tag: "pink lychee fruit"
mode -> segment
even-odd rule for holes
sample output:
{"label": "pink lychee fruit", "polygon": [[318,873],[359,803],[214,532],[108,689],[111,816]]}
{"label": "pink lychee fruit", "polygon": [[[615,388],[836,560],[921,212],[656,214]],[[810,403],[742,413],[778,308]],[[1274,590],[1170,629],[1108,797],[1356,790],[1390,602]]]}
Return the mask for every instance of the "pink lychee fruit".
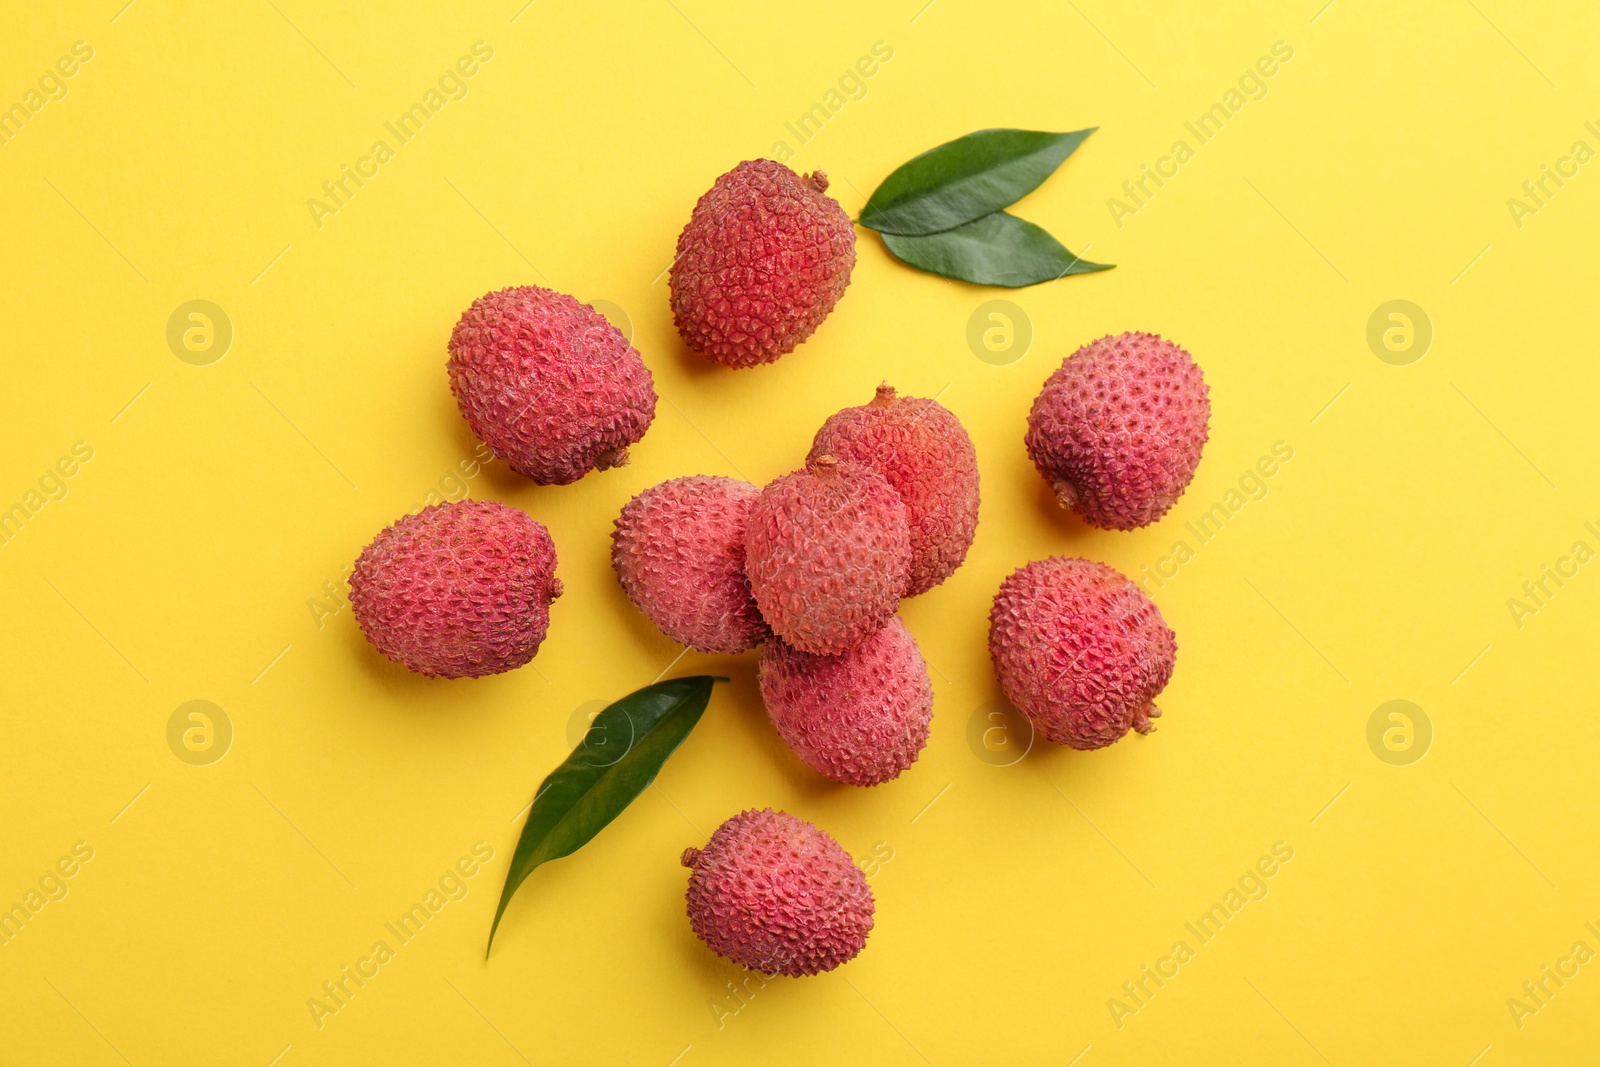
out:
{"label": "pink lychee fruit", "polygon": [[625,505],[616,521],[612,544],[612,563],[627,597],[667,636],[703,652],[734,655],[755,647],[771,634],[758,609],[745,574],[745,538],[751,511],[761,491],[747,482],[728,477],[692,476],[669,480],[639,494]]}
{"label": "pink lychee fruit", "polygon": [[771,720],[781,736],[802,761],[824,776],[849,785],[870,786],[891,780],[915,762],[928,739],[933,697],[927,666],[911,634],[899,618],[895,618],[857,647],[836,656],[814,656],[775,640],[764,645],[758,667],[759,686]]}
{"label": "pink lychee fruit", "polygon": [[680,862],[692,870],[687,891],[687,911],[693,932],[714,952],[743,966],[767,975],[804,976],[832,970],[859,954],[874,924],[874,898],[865,876],[835,839],[802,818],[769,809],[744,811],[721,824],[703,849],[686,848]]}
{"label": "pink lychee fruit", "polygon": [[1132,581],[1105,564],[1074,558],[1054,557],[1027,564],[1007,577],[994,598],[990,619],[990,653],[1004,694],[1048,741],[1081,750],[1108,746],[1132,729],[1147,734],[1159,712],[1152,701],[1169,682],[1177,646],[1158,609]]}
{"label": "pink lychee fruit", "polygon": [[1079,349],[1050,376],[1032,407],[1025,441],[1030,456],[1065,508],[1075,509],[1089,524],[1108,529],[1130,530],[1158,520],[1182,494],[1192,478],[1208,437],[1209,401],[1203,373],[1184,349],[1155,335],[1136,332],[1104,337]]}
{"label": "pink lychee fruit", "polygon": [[837,654],[853,648],[883,627],[894,614],[908,579],[911,553],[905,506],[891,484],[874,470],[823,455],[806,468],[778,478],[763,490],[752,511],[746,537],[746,571],[760,612],[775,633],[797,649],[819,655]]}
{"label": "pink lychee fruit", "polygon": [[906,505],[912,552],[910,579],[906,597],[926,592],[949,577],[963,562],[974,537],[979,508],[979,476],[973,443],[957,417],[934,400],[896,396],[895,390],[885,382],[869,404],[842,410],[827,420],[814,439],[810,459],[828,455],[874,468],[890,482]]}
{"label": "pink lychee fruit", "polygon": [[550,602],[561,594],[561,583],[555,578],[556,554],[548,529],[521,511],[497,502],[465,500],[432,506],[406,516],[380,532],[358,557],[349,581],[351,606],[356,620],[372,645],[387,657],[422,675],[447,678],[474,677],[509,671],[532,660],[548,630]]}
{"label": "pink lychee fruit", "polygon": [[513,470],[541,484],[566,485],[595,469],[602,470],[626,464],[628,447],[640,440],[653,420],[657,400],[650,372],[625,336],[601,314],[567,295],[533,285],[491,292],[474,301],[457,323],[450,338],[448,368],[452,391],[473,433]]}
{"label": "pink lychee fruit", "polygon": [[829,182],[822,171],[803,176],[770,159],[745,161],[717,179],[711,189],[701,197],[679,239],[670,277],[671,302],[677,327],[687,345],[714,363],[741,368],[773,361],[807,339],[830,312],[847,287],[856,258],[853,223],[836,201],[825,194]]}

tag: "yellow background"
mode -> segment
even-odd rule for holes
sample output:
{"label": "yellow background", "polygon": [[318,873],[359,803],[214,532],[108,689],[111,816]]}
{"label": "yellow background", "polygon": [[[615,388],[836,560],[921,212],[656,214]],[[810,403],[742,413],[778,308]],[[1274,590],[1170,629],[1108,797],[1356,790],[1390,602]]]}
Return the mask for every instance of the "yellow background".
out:
{"label": "yellow background", "polygon": [[[1519,1026],[1506,1002],[1600,927],[1594,664],[1600,566],[1590,562],[1519,626],[1506,602],[1580,540],[1600,549],[1593,250],[1600,167],[1591,163],[1518,227],[1506,203],[1600,121],[1593,6],[1473,1],[1186,5],[811,2],[778,7],[694,0],[377,5],[110,1],[8,6],[0,48],[0,107],[16,103],[80,39],[95,53],[0,151],[0,335],[5,361],[0,508],[19,503],[79,440],[94,454],[0,551],[5,717],[2,907],[20,901],[79,840],[95,854],[0,952],[0,1044],[14,1064],[680,1063],[1541,1064],[1584,1062],[1600,1036],[1600,965],[1590,962]],[[826,785],[789,754],[764,719],[748,657],[682,656],[621,594],[607,560],[610,522],[629,496],[672,475],[735,472],[759,484],[798,465],[819,422],[885,380],[957,412],[977,441],[983,514],[967,566],[902,612],[931,664],[937,707],[929,748],[900,780],[868,792]],[[788,142],[798,169],[824,168],[852,217],[891,168],[934,144],[987,125],[1065,130],[1101,128],[1018,212],[1115,271],[1007,293],[949,282],[896,265],[865,230],[850,291],[811,341],[773,366],[736,373],[703,365],[675,337],[662,276],[693,203],[721,171]],[[1140,577],[1279,440],[1295,454],[1155,596],[1181,647],[1157,733],[1093,753],[1035,750],[1010,767],[967,738],[999,693],[986,657],[987,604],[1005,573],[1049,553],[1085,554]],[[471,480],[446,480],[474,444],[447,391],[443,345],[459,311],[485,290],[531,282],[620,306],[662,395],[655,423],[625,468],[538,488],[492,464]],[[344,569],[375,531],[440,490],[522,506],[553,531],[566,590],[532,666],[480,681],[422,681],[371,653],[341,601]],[[1027,408],[1045,376],[1081,343],[1125,328],[1162,332],[1193,352],[1213,389],[1212,437],[1191,489],[1161,524],[1132,533],[1094,532],[1055,508],[1020,445]],[[769,804],[817,821],[873,870],[879,922],[862,957],[830,975],[730,991],[740,972],[699,945],[683,917],[681,852],[741,808]],[[483,942],[525,804],[567,747],[572,717],[666,672],[732,675],[654,788],[580,854],[537,871],[513,904],[487,965]],[[307,1005],[480,840],[495,858],[320,1029]],[[168,316],[194,298],[223,307],[235,330],[230,351],[207,367],[180,362],[166,342]],[[1416,302],[1435,329],[1424,359],[1395,367],[1367,347],[1367,318],[1393,298]],[[195,698],[224,708],[235,737],[220,762],[192,767],[167,747],[168,717]],[[1368,717],[1393,698],[1416,702],[1434,731],[1424,759],[1395,767],[1368,748]],[[990,298],[1015,300],[1034,329],[1025,357],[997,367],[968,347],[968,319]],[[407,145],[384,130],[480,39],[494,55]],[[1294,855],[1208,945],[1185,930],[1280,840]],[[1294,54],[1209,144],[1184,131],[1280,40]],[[894,53],[806,144],[787,130],[881,40]],[[396,155],[319,229],[306,202],[382,138]],[[1106,202],[1182,138],[1196,156],[1119,228]],[[1107,1002],[1182,939],[1195,957],[1119,1027]]]}

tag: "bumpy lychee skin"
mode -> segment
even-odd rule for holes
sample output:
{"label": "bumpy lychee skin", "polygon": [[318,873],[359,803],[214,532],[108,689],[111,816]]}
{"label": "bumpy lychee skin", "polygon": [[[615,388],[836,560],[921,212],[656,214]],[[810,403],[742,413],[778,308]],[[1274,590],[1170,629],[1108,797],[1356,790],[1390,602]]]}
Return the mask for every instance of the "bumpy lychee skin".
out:
{"label": "bumpy lychee skin", "polygon": [[692,871],[687,892],[687,911],[693,930],[713,951],[743,966],[768,975],[804,976],[832,970],[860,953],[873,926],[874,898],[865,876],[835,839],[803,819],[770,809],[744,811],[723,823],[703,849],[686,848],[680,862]]}
{"label": "bumpy lychee skin", "polygon": [[828,419],[814,439],[809,460],[828,454],[874,468],[890,482],[906,505],[912,552],[910,579],[905,596],[918,595],[943,582],[963,563],[974,537],[980,503],[978,470],[972,441],[956,416],[933,400],[896,396],[894,388],[884,383],[871,403],[843,410]]}
{"label": "bumpy lychee skin", "polygon": [[746,536],[746,571],[760,612],[776,634],[799,650],[820,656],[848,651],[880,630],[894,614],[908,579],[911,553],[905,506],[891,485],[875,470],[823,456],[806,468],[781,477],[765,487],[753,508]]}
{"label": "bumpy lychee skin", "polygon": [[928,739],[933,697],[927,666],[913,638],[901,620],[896,618],[856,648],[835,656],[814,656],[775,640],[763,646],[758,671],[760,689],[774,727],[802,761],[824,776],[848,785],[870,786],[891,780],[915,762]]}
{"label": "bumpy lychee skin", "polygon": [[821,170],[803,177],[771,159],[745,161],[719,178],[701,198],[679,238],[670,278],[671,302],[677,327],[687,345],[711,361],[729,367],[749,367],[775,360],[807,339],[831,311],[848,284],[855,261],[854,225],[838,203],[825,194],[829,182]]}
{"label": "bumpy lychee skin", "polygon": [[1192,478],[1208,438],[1209,392],[1201,371],[1184,349],[1155,335],[1135,332],[1102,338],[1079,349],[1046,382],[1031,411],[1025,440],[1030,457],[1065,507],[1074,509],[1090,524],[1109,529],[1129,530],[1157,521],[1183,493]]}
{"label": "bumpy lychee skin", "polygon": [[1132,581],[1108,566],[1082,559],[1054,557],[1026,564],[1003,581],[991,608],[990,653],[1004,694],[1047,740],[1076,749],[1096,749],[1112,744],[1132,729],[1147,734],[1160,711],[1151,702],[1169,682],[1177,646],[1158,609]]}
{"label": "bumpy lychee skin", "polygon": [[561,594],[561,583],[555,578],[556,552],[547,529],[520,510],[495,502],[465,500],[433,506],[404,517],[382,531],[359,555],[349,582],[352,612],[369,641],[384,655],[420,674],[446,678],[475,677],[509,671],[532,660],[547,632],[550,602]]}
{"label": "bumpy lychee skin", "polygon": [[534,285],[491,292],[476,300],[461,317],[450,336],[448,368],[452,391],[472,431],[515,471],[541,484],[569,484],[592,470],[603,470],[626,463],[628,446],[640,440],[653,420],[657,400],[650,372],[624,335],[597,311],[569,296]]}
{"label": "bumpy lychee skin", "polygon": [[736,654],[754,648],[771,634],[760,614],[745,575],[745,539],[750,513],[761,491],[747,482],[728,477],[694,476],[669,480],[641,493],[625,505],[614,526],[611,562],[627,595],[667,636],[705,653]]}

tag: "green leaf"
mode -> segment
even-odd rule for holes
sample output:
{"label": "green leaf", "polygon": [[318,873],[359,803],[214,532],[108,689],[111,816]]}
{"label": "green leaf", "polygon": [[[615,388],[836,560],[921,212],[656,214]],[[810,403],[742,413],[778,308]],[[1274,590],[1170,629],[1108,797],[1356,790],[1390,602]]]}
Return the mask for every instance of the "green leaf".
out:
{"label": "green leaf", "polygon": [[953,279],[984,285],[1015,288],[1053,280],[1066,275],[1110,270],[1114,265],[1089,262],[1073,254],[1041,227],[1003,212],[995,212],[956,228],[927,236],[881,235],[890,253],[913,267]]}
{"label": "green leaf", "polygon": [[882,233],[911,236],[932,234],[955,228],[1006,207],[1037,188],[1097,127],[1066,133],[1056,133],[1011,129],[981,130],[933,148],[899,167],[884,180],[863,208],[858,223]]}
{"label": "green leaf", "polygon": [[510,864],[489,937],[489,947],[511,897],[537,866],[574,853],[621,813],[653,781],[661,767],[697,723],[708,704],[714,683],[728,679],[710,676],[691,676],[649,685],[621,699],[599,712],[582,740],[565,761],[546,777],[534,800]]}

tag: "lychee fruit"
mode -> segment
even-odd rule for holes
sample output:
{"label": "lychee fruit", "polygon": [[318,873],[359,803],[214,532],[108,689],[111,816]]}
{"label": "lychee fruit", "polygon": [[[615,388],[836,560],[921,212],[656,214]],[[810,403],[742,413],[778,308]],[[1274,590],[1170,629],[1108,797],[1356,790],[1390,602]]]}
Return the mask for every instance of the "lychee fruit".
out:
{"label": "lychee fruit", "polygon": [[755,647],[771,634],[758,609],[745,574],[745,538],[751,511],[761,491],[751,484],[729,477],[691,476],[669,480],[639,494],[625,505],[616,521],[612,542],[612,563],[627,597],[667,636],[703,652],[734,655]]}
{"label": "lychee fruit", "polygon": [[677,327],[687,345],[716,364],[732,367],[749,367],[775,360],[808,338],[830,312],[847,287],[855,261],[854,224],[835,200],[825,194],[829,182],[822,171],[803,176],[770,159],[745,161],[717,179],[711,189],[701,197],[679,239],[670,277],[671,302]]}
{"label": "lychee fruit", "polygon": [[356,619],[371,644],[387,657],[420,674],[445,678],[474,677],[509,671],[532,660],[547,632],[550,602],[562,592],[555,575],[555,547],[546,528],[521,511],[497,502],[465,500],[432,506],[406,516],[380,532],[358,557],[349,581],[350,601]]}
{"label": "lychee fruit", "polygon": [[769,809],[744,811],[721,824],[703,849],[686,848],[680,862],[692,870],[687,891],[687,911],[694,933],[717,954],[762,974],[798,977],[829,971],[858,955],[873,927],[874,899],[865,876],[835,839],[802,818]]}
{"label": "lychee fruit", "polygon": [[957,417],[933,400],[896,396],[894,388],[884,383],[870,403],[838,412],[827,420],[814,439],[809,459],[828,454],[874,468],[890,482],[906,506],[912,553],[910,577],[906,597],[923,593],[947,579],[962,563],[973,540],[979,512],[979,477],[973,443]]}
{"label": "lychee fruit", "polygon": [[802,761],[827,778],[850,785],[869,786],[891,780],[915,762],[928,739],[933,697],[927,666],[911,634],[899,618],[895,618],[857,647],[836,656],[813,656],[774,639],[763,647],[758,668],[759,687],[774,727]]}
{"label": "lychee fruit", "polygon": [[1157,521],[1183,493],[1195,471],[1208,436],[1209,392],[1201,371],[1184,349],[1155,335],[1137,332],[1104,337],[1079,349],[1050,376],[1033,405],[1025,440],[1029,455],[1064,507],[1075,509],[1089,524],[1108,529],[1129,530]]}
{"label": "lychee fruit", "polygon": [[751,512],[746,538],[746,569],[751,588],[762,615],[775,633],[797,649],[817,655],[832,655],[851,649],[882,628],[894,614],[908,579],[911,553],[905,505],[885,478],[872,469],[823,455],[806,468],[778,478],[764,489]]}
{"label": "lychee fruit", "polygon": [[640,440],[653,420],[657,400],[650,372],[625,336],[602,315],[568,295],[533,285],[491,292],[474,301],[457,323],[450,338],[448,368],[452,391],[473,433],[513,470],[541,484],[566,485],[592,471],[626,464],[628,446]]}
{"label": "lychee fruit", "polygon": [[1172,675],[1176,644],[1158,609],[1132,581],[1105,564],[1074,558],[1054,557],[1027,564],[1007,577],[994,598],[990,619],[990,653],[1004,694],[1047,740],[1076,749],[1098,749],[1119,740],[1130,728],[1146,734],[1159,711],[1152,702]]}

